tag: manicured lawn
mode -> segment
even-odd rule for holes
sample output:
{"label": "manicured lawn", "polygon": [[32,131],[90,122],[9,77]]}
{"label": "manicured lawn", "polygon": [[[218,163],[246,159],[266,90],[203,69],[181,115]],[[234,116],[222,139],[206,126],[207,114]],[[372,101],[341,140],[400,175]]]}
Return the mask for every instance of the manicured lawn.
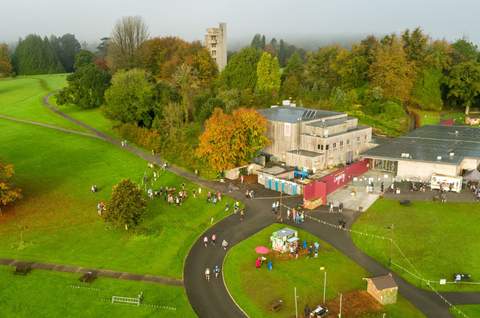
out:
{"label": "manicured lawn", "polygon": [[416,109],[415,108],[415,112],[418,113],[420,121],[420,126],[431,125],[438,125],[440,122],[440,113],[435,111],[424,111]]}
{"label": "manicured lawn", "polygon": [[[26,276],[13,275],[12,267],[0,266],[0,317],[4,318],[57,317],[160,317],[196,317],[189,304],[183,288],[146,283],[100,278],[90,284],[81,283],[77,279],[82,275],[78,274],[63,273],[35,270]],[[111,304],[110,300],[113,295],[129,297],[136,297],[142,290],[144,294],[144,301],[142,306],[123,304]],[[164,308],[172,306],[176,310]],[[160,306],[156,308],[150,305]]]}
{"label": "manicured lawn", "polygon": [[[151,173],[146,162],[127,152],[99,140],[55,131],[50,129],[0,120],[0,160],[15,164],[16,182],[22,189],[25,197],[0,218],[0,257],[16,258],[112,269],[177,277],[181,277],[184,259],[192,243],[209,226],[212,218],[215,222],[225,216],[224,202],[215,206],[206,203],[206,188],[202,193],[202,198],[189,198],[182,207],[170,206],[161,198],[149,201],[147,216],[137,232],[128,232],[108,228],[97,215],[96,206],[98,202],[109,198],[112,186],[125,177],[140,183],[145,172]],[[175,186],[178,190],[184,181],[188,191],[198,187],[173,174],[163,172],[154,187]],[[100,189],[99,193],[92,194],[89,187],[95,183]]]}
{"label": "manicured lawn", "polygon": [[[453,274],[458,272],[471,274],[474,281],[480,282],[480,241],[478,237],[478,226],[480,222],[479,205],[474,203],[450,203],[442,204],[434,202],[413,202],[411,206],[402,206],[395,200],[380,199],[354,223],[353,229],[359,231],[388,237],[392,237],[389,227],[394,224],[393,238],[401,249],[416,268],[426,279],[434,281],[434,285],[437,289],[457,291],[466,290],[480,290],[480,285],[467,285],[461,286],[452,284],[442,285],[436,284],[442,277],[451,281]],[[390,253],[390,245],[388,241],[358,235],[354,233],[353,237],[355,244],[365,252],[387,266]],[[394,262],[414,272],[414,268],[407,262],[397,249],[393,248],[392,258]],[[393,269],[412,283],[419,286],[427,287],[417,279],[393,266]]]}
{"label": "manicured lawn", "polygon": [[[319,267],[325,267],[327,271],[327,302],[337,297],[339,293],[366,289],[366,283],[361,279],[369,276],[367,272],[329,245],[315,237],[303,231],[299,231],[299,237],[310,242],[317,241],[322,245],[318,258],[311,258],[301,257],[296,260],[276,260],[273,264],[273,271],[269,272],[264,266],[260,269],[255,268],[256,255],[254,251],[255,247],[261,245],[270,246],[269,236],[275,231],[285,226],[276,223],[235,246],[228,252],[224,267],[225,280],[229,290],[239,305],[252,317],[291,317],[295,314],[294,305],[294,287],[297,287],[299,311],[303,313],[304,306],[308,303],[311,308],[322,302],[323,292],[323,274]],[[384,307],[382,311],[363,317],[381,317],[385,311],[388,317],[423,317],[423,315],[404,299],[400,297],[399,302],[395,305]],[[269,304],[276,299],[281,299],[285,302],[283,309],[277,313],[271,312]]]}
{"label": "manicured lawn", "polygon": [[24,77],[20,77],[13,79],[5,79],[0,81],[0,114],[23,119],[45,123],[76,130],[83,130],[80,127],[63,119],[59,116],[55,114],[42,105],[42,100],[45,95],[52,91],[64,87],[66,74],[58,74],[56,75],[40,75]]}
{"label": "manicured lawn", "polygon": [[[462,318],[466,317],[462,314],[468,315],[466,316],[471,317],[473,318],[476,317],[480,317],[480,305],[463,305],[461,306],[456,306],[456,308],[451,307],[450,311],[454,316],[455,317]],[[459,310],[463,313],[459,313],[458,311]]]}

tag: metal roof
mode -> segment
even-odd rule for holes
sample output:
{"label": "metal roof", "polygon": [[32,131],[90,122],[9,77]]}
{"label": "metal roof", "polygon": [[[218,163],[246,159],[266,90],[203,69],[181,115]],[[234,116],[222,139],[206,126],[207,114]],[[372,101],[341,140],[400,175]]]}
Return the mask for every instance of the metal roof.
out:
{"label": "metal roof", "polygon": [[397,160],[406,160],[432,162],[457,165],[466,157],[480,158],[480,129],[466,126],[425,126],[415,130],[405,136],[400,137],[381,144],[377,147],[371,149],[365,152],[361,157],[370,158]]}
{"label": "metal roof", "polygon": [[323,153],[319,153],[307,150],[304,150],[300,149],[298,150],[293,150],[287,151],[288,153],[295,154],[300,156],[311,157],[316,157],[323,156]]}
{"label": "metal roof", "polygon": [[265,117],[269,120],[274,121],[293,123],[299,122],[310,121],[317,119],[326,118],[334,116],[343,115],[343,113],[331,111],[324,110],[310,109],[301,107],[281,106],[277,106],[265,109],[260,109],[259,112]]}
{"label": "metal roof", "polygon": [[347,116],[347,114],[344,114],[345,116],[338,118],[322,120],[313,122],[308,124],[308,126],[321,127],[329,127],[339,125],[344,123],[348,121],[349,120],[356,119],[353,117]]}

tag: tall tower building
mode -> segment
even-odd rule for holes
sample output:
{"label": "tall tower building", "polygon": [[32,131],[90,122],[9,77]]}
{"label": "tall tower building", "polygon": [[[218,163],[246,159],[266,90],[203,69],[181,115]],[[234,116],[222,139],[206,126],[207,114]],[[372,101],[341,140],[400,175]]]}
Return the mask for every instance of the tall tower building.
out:
{"label": "tall tower building", "polygon": [[217,64],[219,71],[222,71],[225,67],[227,63],[227,38],[226,23],[220,23],[218,27],[208,28],[205,37],[205,46],[213,59]]}

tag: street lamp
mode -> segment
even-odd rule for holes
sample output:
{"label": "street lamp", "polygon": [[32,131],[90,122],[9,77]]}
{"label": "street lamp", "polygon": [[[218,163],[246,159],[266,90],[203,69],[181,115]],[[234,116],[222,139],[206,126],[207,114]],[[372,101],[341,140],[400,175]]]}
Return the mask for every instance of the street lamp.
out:
{"label": "street lamp", "polygon": [[327,277],[327,273],[326,268],[322,266],[321,268],[320,266],[320,271],[323,271],[324,273],[323,296],[323,304],[325,304],[326,300],[326,291]]}

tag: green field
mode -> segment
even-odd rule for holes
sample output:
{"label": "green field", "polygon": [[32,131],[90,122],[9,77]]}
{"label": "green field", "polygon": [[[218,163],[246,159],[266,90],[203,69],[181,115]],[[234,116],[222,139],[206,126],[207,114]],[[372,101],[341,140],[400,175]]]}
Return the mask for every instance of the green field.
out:
{"label": "green field", "polygon": [[[99,278],[91,284],[79,283],[80,274],[61,273],[35,270],[26,276],[13,275],[12,267],[0,266],[0,318],[26,318],[37,317],[41,318],[70,317],[154,317],[196,317],[189,304],[183,288],[146,283],[142,283],[104,278]],[[140,292],[144,292],[144,301],[141,306],[122,304],[111,304],[110,300],[112,296],[136,297]]]}
{"label": "green field", "polygon": [[461,306],[455,306],[455,308],[451,308],[450,311],[454,316],[454,317],[463,318],[467,315],[467,317],[472,317],[472,318],[476,317],[480,317],[480,305],[463,305]]}
{"label": "green field", "polygon": [[[337,297],[339,293],[366,289],[366,283],[361,279],[369,276],[367,272],[329,245],[315,237],[303,231],[299,231],[299,237],[310,242],[318,241],[321,246],[318,258],[311,258],[301,257],[296,260],[279,260],[273,262],[273,269],[270,273],[264,266],[260,269],[255,269],[255,260],[257,256],[254,251],[255,247],[261,245],[270,246],[269,237],[275,231],[284,227],[284,225],[276,224],[265,229],[233,247],[228,253],[224,266],[225,280],[229,290],[239,305],[252,317],[292,317],[294,313],[294,287],[297,287],[298,303],[301,313],[306,303],[311,307],[322,302],[323,292],[323,272],[319,269],[324,266],[327,271],[327,302]],[[399,302],[395,305],[385,306],[382,311],[370,314],[362,317],[382,317],[382,313],[387,313],[387,317],[423,317],[423,315],[404,299],[399,296]],[[282,299],[285,303],[281,311],[275,313],[270,310],[269,303],[276,299]]]}
{"label": "green field", "polygon": [[6,79],[0,80],[0,114],[21,119],[50,124],[65,128],[77,130],[83,130],[80,127],[63,119],[46,108],[42,104],[43,97],[52,91],[59,89],[65,85],[65,81],[66,75],[61,74],[55,75],[41,75],[24,77],[20,77],[13,79]]}
{"label": "green field", "polygon": [[[217,221],[226,215],[224,202],[215,206],[205,202],[206,188],[199,199],[190,198],[180,207],[170,206],[161,198],[149,201],[145,220],[136,231],[127,232],[110,228],[97,216],[96,207],[98,202],[109,198],[112,186],[124,178],[140,183],[145,173],[152,173],[146,162],[119,148],[96,139],[59,132],[51,129],[0,119],[0,161],[14,164],[16,171],[15,182],[23,190],[24,198],[9,209],[0,218],[0,257],[32,260],[169,276],[182,278],[183,262],[191,245],[200,234],[211,225],[211,220]],[[51,118],[45,117],[45,122],[69,125],[64,119],[48,112],[41,103],[42,94],[40,90],[30,104],[21,103],[18,90],[2,89],[17,81],[24,83],[24,78],[0,81],[1,100],[17,101],[16,105],[0,106],[0,113],[17,108],[18,116],[34,119],[45,111]],[[171,173],[164,172],[153,187],[168,186],[179,189],[184,182],[188,191],[199,187]],[[63,80],[60,75],[42,77],[56,85]],[[89,191],[92,184],[96,184],[101,191],[94,194]]]}
{"label": "green field", "polygon": [[[400,265],[414,274],[416,269],[425,279],[433,281],[434,287],[440,290],[459,291],[480,290],[480,285],[465,285],[461,286],[453,284],[439,285],[438,283],[441,278],[445,278],[451,281],[454,273],[460,272],[471,274],[474,281],[480,282],[480,242],[478,238],[478,226],[480,219],[478,212],[478,204],[472,203],[449,203],[443,204],[432,202],[413,202],[411,206],[402,206],[395,200],[380,199],[366,213],[362,214],[353,227],[354,230],[383,236],[391,237],[392,233],[389,227],[394,224],[393,238],[410,261],[411,265],[396,248],[391,248],[389,241],[366,237],[352,233],[353,239],[358,247],[381,263],[387,266],[391,250],[393,262]],[[413,284],[426,288],[425,283],[397,267],[391,268]]]}

